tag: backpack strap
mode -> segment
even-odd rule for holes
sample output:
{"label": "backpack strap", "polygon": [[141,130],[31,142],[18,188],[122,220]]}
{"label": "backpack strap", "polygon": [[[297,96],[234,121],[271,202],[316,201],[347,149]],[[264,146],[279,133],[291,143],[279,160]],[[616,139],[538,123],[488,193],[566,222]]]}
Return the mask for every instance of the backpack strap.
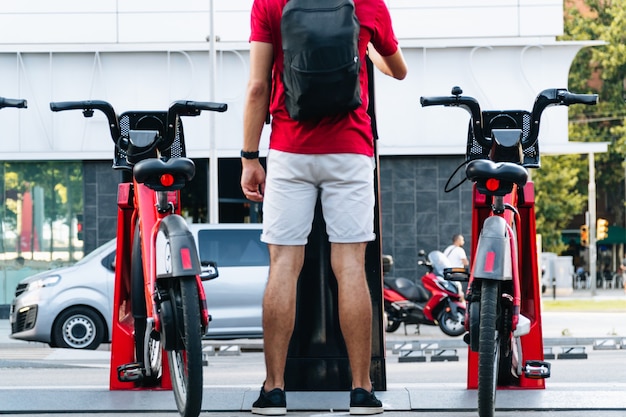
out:
{"label": "backpack strap", "polygon": [[366,66],[368,81],[368,92],[369,100],[367,112],[370,117],[371,121],[371,125],[373,137],[375,141],[379,138],[377,130],[377,125],[375,107],[374,77],[374,68],[373,63],[366,53]]}

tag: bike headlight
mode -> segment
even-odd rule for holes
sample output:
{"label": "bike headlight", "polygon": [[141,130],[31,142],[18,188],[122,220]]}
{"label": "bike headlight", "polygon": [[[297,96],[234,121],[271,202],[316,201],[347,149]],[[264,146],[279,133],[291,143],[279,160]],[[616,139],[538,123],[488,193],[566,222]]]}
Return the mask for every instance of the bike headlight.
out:
{"label": "bike headlight", "polygon": [[28,291],[36,290],[41,288],[53,286],[60,282],[61,278],[59,275],[51,275],[49,276],[43,277],[32,282],[28,286]]}

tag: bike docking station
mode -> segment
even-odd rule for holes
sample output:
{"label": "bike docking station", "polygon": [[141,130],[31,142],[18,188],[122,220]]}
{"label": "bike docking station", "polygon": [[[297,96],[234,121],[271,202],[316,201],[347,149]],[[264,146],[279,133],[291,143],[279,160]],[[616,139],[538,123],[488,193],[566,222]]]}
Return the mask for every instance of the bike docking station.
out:
{"label": "bike docking station", "polygon": [[[161,356],[162,364],[162,372],[156,385],[145,387],[133,381],[122,381],[118,369],[136,362],[134,335],[135,331],[134,320],[131,309],[131,267],[126,257],[118,257],[115,266],[115,276],[110,367],[109,390],[172,390],[172,386],[167,355],[163,351]],[[132,182],[123,182],[118,185],[117,203],[118,207],[117,226],[118,236],[122,236],[125,230],[133,227],[133,206],[132,202],[133,196],[133,187]],[[116,252],[121,253],[130,252],[132,243],[118,238]]]}
{"label": "bike docking station", "polygon": [[[520,246],[518,259],[519,265],[519,315],[518,330],[527,334],[514,338],[519,341],[526,363],[518,365],[518,378],[511,378],[508,383],[502,383],[499,378],[497,389],[545,389],[545,378],[538,375],[533,375],[533,371],[540,373],[545,371],[544,352],[541,318],[541,292],[538,274],[536,233],[534,184],[530,180],[518,192],[518,198],[517,206],[520,217],[520,224],[527,226],[518,229]],[[471,274],[475,274],[485,263],[475,258],[481,226],[491,214],[491,202],[489,197],[477,191],[474,185],[473,199],[472,240],[471,244],[472,262],[473,267]],[[478,353],[468,349],[467,389],[478,389]],[[547,371],[549,376],[549,363]]]}
{"label": "bike docking station", "polygon": [[[305,250],[305,261],[298,283],[295,327],[289,346],[285,372],[285,391],[349,391],[351,387],[351,373],[345,343],[341,332],[339,320],[337,283],[330,264],[330,245],[326,232],[319,199],[318,199],[312,228]],[[370,368],[370,376],[376,391],[385,391],[387,387],[386,378],[382,288],[382,268],[378,197],[376,197],[375,218],[375,226],[376,240],[369,243],[366,249],[366,277],[370,290],[373,315],[372,323],[362,323],[372,326],[372,350]]]}
{"label": "bike docking station", "polygon": [[[295,326],[289,346],[285,371],[285,391],[349,391],[351,387],[351,374],[347,351],[339,323],[338,296],[337,282],[331,267],[330,258],[330,245],[322,212],[319,195],[316,204],[312,229],[305,247],[305,260],[298,282]],[[376,160],[374,171],[374,226],[375,240],[367,244],[365,256],[366,277],[372,304],[372,323],[363,323],[372,326],[370,377],[376,391],[387,391],[385,356],[385,347],[383,316],[384,307],[382,282],[383,278],[381,227],[382,220],[380,202],[380,165],[378,157],[373,65],[369,57],[366,61],[368,73],[369,103],[368,113],[370,117],[374,141],[374,153]],[[319,404],[315,404],[315,409],[319,409]]]}

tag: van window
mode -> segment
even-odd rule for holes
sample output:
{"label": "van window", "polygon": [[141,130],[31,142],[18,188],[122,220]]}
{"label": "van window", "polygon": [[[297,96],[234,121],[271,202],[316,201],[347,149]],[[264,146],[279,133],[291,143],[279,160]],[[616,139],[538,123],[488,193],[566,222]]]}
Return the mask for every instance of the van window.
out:
{"label": "van window", "polygon": [[198,233],[199,242],[198,243],[200,260],[207,261],[215,261],[218,267],[239,266],[265,266],[269,265],[269,257],[267,247],[260,239],[261,230],[231,230],[200,230]]}

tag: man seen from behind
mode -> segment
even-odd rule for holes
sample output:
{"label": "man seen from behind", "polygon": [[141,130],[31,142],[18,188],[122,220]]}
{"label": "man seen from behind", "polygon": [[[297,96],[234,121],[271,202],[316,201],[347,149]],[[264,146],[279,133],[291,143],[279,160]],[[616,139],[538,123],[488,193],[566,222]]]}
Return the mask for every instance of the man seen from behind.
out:
{"label": "man seen from behind", "polygon": [[[270,271],[263,301],[264,348],[266,376],[259,398],[253,405],[252,413],[266,415],[284,415],[286,411],[285,383],[284,376],[288,349],[295,322],[297,281],[304,263],[305,246],[312,226],[315,206],[319,192],[331,248],[330,261],[338,286],[339,319],[352,374],[350,414],[374,414],[383,412],[382,403],[375,397],[370,379],[372,309],[365,273],[365,249],[368,242],[374,240],[374,154],[373,135],[367,110],[368,90],[365,56],[367,52],[377,68],[385,74],[398,79],[406,77],[407,67],[392,28],[389,12],[383,0],[354,0],[360,31],[358,46],[361,61],[360,80],[362,105],[346,114],[326,117],[313,121],[297,121],[290,118],[285,106],[285,92],[282,80],[283,62],[280,25],[282,10],[288,0],[255,0],[252,7],[251,24],[250,75],[245,99],[241,186],[246,199],[263,203],[263,226],[262,241],[268,244],[270,256]],[[258,159],[259,141],[268,110],[272,117],[270,141],[266,173]]]}

